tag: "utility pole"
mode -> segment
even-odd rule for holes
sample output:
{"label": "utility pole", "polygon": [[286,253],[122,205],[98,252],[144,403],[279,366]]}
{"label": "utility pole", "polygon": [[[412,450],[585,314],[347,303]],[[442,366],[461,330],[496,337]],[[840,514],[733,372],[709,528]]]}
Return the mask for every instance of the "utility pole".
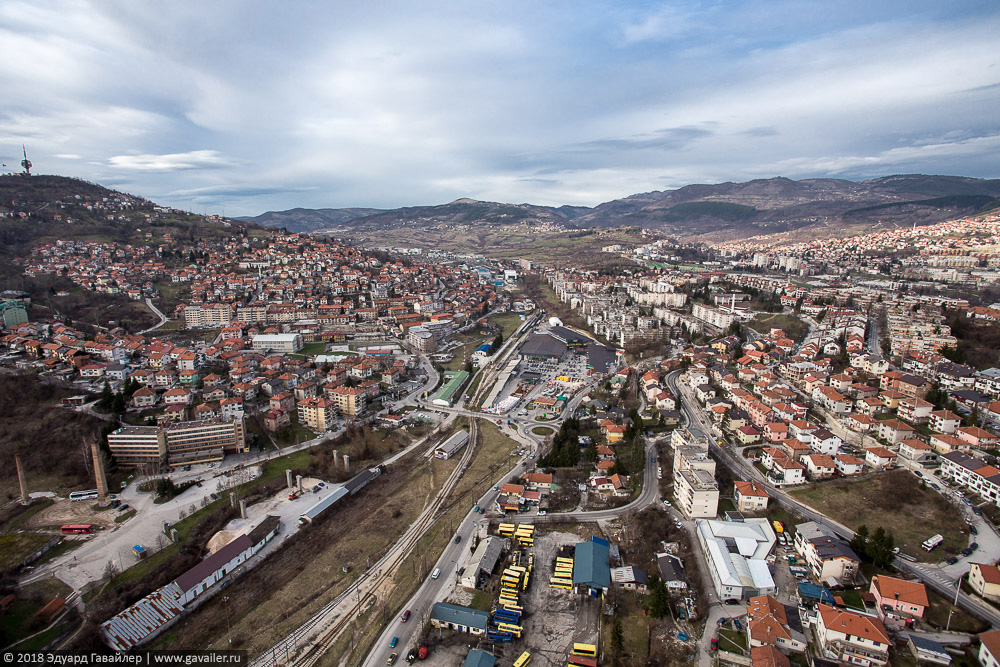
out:
{"label": "utility pole", "polygon": [[949,611],[949,615],[947,620],[945,632],[949,632],[951,619],[958,601],[959,593],[960,593],[962,580],[964,575],[960,575],[956,581],[956,591],[952,606]]}
{"label": "utility pole", "polygon": [[229,596],[224,596],[223,599],[225,604],[227,623],[227,627],[228,643],[232,646],[231,626],[229,608]]}

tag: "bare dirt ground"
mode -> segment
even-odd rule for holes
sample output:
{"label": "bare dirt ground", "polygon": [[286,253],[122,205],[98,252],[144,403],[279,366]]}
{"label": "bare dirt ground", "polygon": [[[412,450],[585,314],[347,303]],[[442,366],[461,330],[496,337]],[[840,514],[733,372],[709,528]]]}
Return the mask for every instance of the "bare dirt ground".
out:
{"label": "bare dirt ground", "polygon": [[25,527],[31,529],[49,529],[56,528],[69,523],[98,525],[104,527],[113,527],[116,513],[113,509],[97,511],[92,508],[97,504],[96,500],[74,502],[67,499],[55,499],[54,504],[32,515],[25,523]]}

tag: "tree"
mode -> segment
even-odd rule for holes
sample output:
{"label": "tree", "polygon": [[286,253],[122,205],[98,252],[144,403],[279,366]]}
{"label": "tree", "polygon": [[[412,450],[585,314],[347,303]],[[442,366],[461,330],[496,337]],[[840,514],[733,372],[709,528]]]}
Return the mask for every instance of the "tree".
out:
{"label": "tree", "polygon": [[652,617],[657,618],[664,618],[669,612],[669,593],[665,584],[660,577],[654,576],[650,586],[650,595],[649,612]]}
{"label": "tree", "polygon": [[114,396],[112,407],[113,412],[117,414],[123,414],[126,410],[126,400],[122,392],[118,391]]}
{"label": "tree", "polygon": [[869,532],[867,525],[861,525],[855,532],[855,534],[850,543],[851,548],[857,555],[863,555],[867,553]]}
{"label": "tree", "polygon": [[104,411],[109,411],[113,407],[114,395],[108,382],[106,380],[97,404],[100,409]]}
{"label": "tree", "polygon": [[495,354],[499,350],[503,343],[503,337],[501,333],[497,333],[492,342],[490,346],[490,355]]}
{"label": "tree", "polygon": [[612,654],[616,656],[621,656],[624,650],[624,640],[623,631],[620,619],[616,619],[613,625],[610,642],[610,649]]}

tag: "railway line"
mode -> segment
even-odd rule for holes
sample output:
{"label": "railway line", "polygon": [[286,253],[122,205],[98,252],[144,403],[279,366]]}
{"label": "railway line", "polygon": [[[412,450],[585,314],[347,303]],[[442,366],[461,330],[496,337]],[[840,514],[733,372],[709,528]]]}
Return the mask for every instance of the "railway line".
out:
{"label": "railway line", "polygon": [[[333,646],[358,615],[378,601],[380,588],[391,580],[419,541],[446,510],[444,504],[472,460],[475,449],[477,433],[477,420],[472,418],[470,428],[470,442],[459,463],[431,502],[391,549],[352,586],[271,649],[251,662],[251,667],[266,667],[281,664],[311,667]],[[348,608],[337,613],[339,608],[354,597],[354,601]],[[326,624],[330,624],[317,635],[317,630]],[[304,644],[306,649],[300,654],[296,654]]]}

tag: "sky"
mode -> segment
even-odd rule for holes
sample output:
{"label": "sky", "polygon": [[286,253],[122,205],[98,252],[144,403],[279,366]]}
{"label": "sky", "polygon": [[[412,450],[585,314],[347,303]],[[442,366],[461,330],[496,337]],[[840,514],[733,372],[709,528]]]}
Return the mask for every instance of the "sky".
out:
{"label": "sky", "polygon": [[963,0],[646,2],[532,1],[279,2],[177,1],[167,3],[0,0],[0,161],[17,171],[24,143],[36,172],[76,176],[191,211],[239,216],[298,207],[391,207],[445,203],[461,197],[518,203],[592,205],[639,192],[775,176],[861,179],[899,173],[933,173],[1000,178],[1000,2]]}

